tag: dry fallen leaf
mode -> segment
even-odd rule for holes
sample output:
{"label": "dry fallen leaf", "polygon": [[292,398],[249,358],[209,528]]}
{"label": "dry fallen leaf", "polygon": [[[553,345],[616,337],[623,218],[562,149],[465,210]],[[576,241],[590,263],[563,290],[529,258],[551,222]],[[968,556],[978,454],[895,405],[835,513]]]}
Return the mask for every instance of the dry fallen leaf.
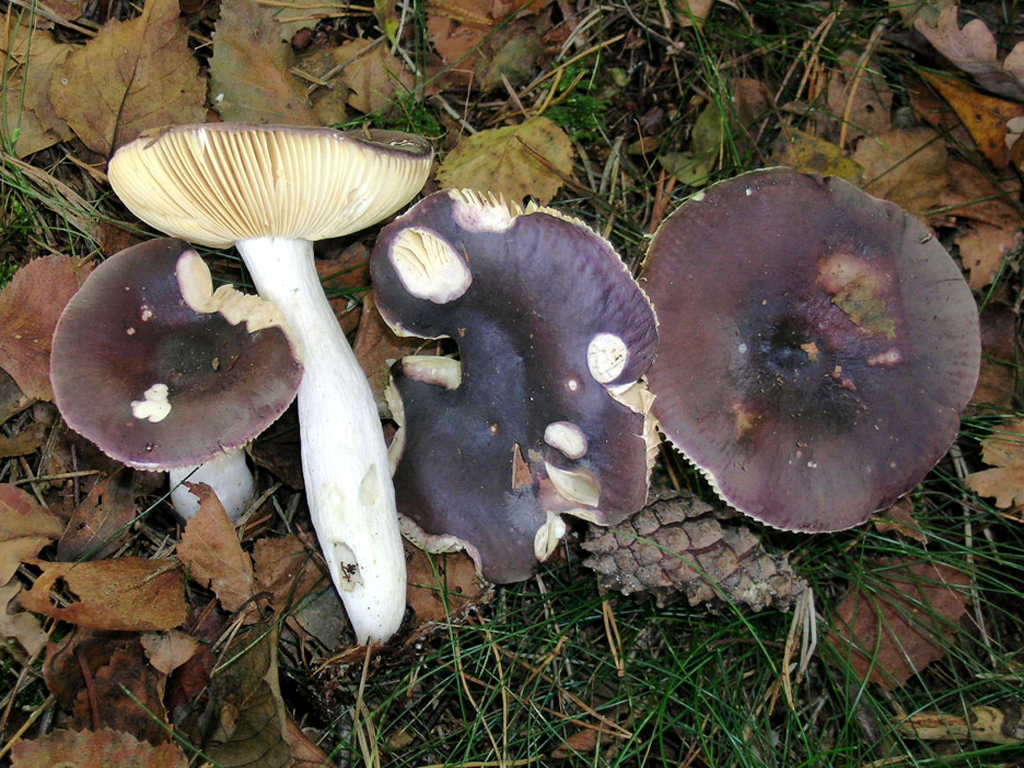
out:
{"label": "dry fallen leaf", "polygon": [[184,632],[177,630],[171,630],[166,632],[152,632],[141,635],[140,643],[150,664],[157,670],[165,675],[169,675],[176,669],[191,659],[199,649],[200,645],[199,641]]}
{"label": "dry fallen leaf", "polygon": [[801,172],[838,176],[858,185],[863,178],[864,170],[854,161],[845,156],[844,152],[835,144],[803,131],[781,132],[772,147],[772,162],[790,167]]}
{"label": "dry fallen leaf", "polygon": [[384,109],[392,103],[396,95],[410,92],[414,83],[413,75],[402,61],[391,54],[385,38],[380,38],[376,41],[357,39],[344,44],[336,50],[335,55],[339,60],[349,62],[344,68],[340,77],[350,90],[348,104],[361,112],[369,113]]}
{"label": "dry fallen leaf", "polygon": [[1024,101],[1024,43],[1018,43],[1001,64],[998,59],[998,47],[995,37],[982,20],[976,18],[960,28],[957,19],[958,7],[950,6],[942,10],[934,26],[920,18],[913,25],[939,52],[960,69],[972,75],[977,82],[988,90],[1006,97]]}
{"label": "dry fallen leaf", "polygon": [[518,204],[529,196],[544,204],[549,203],[563,183],[563,179],[572,173],[574,149],[567,134],[554,122],[542,116],[532,118],[519,125],[484,130],[463,139],[445,158],[438,169],[437,177],[443,189],[464,188],[492,194]]}
{"label": "dry fallen leaf", "polygon": [[38,739],[19,741],[12,749],[12,768],[42,768],[46,766],[73,768],[89,766],[105,766],[109,768],[187,768],[189,762],[180,748],[175,742],[153,746],[128,733],[117,732],[107,727],[97,731],[84,731],[56,730]]}
{"label": "dry fallen leaf", "polygon": [[90,491],[88,496],[73,511],[66,530],[58,542],[57,559],[63,561],[73,561],[83,559],[101,559],[113,553],[129,533],[131,524],[138,514],[134,501],[133,470],[122,469],[97,482]]}
{"label": "dry fallen leaf", "polygon": [[955,238],[964,269],[969,271],[968,281],[972,289],[978,290],[992,283],[1001,270],[1006,255],[1017,246],[1019,234],[1016,230],[997,227],[982,223],[976,223],[965,232]]}
{"label": "dry fallen leaf", "polygon": [[389,382],[391,363],[405,356],[420,353],[424,344],[424,340],[408,337],[401,337],[395,334],[383,320],[375,308],[372,291],[363,298],[363,311],[353,345],[353,351],[368,380],[379,409],[386,410],[384,392]]}
{"label": "dry fallen leaf", "polygon": [[987,304],[980,314],[982,357],[978,384],[971,401],[971,406],[992,408],[1004,412],[1012,410],[1014,396],[1017,389],[1017,378],[1021,369],[1017,361],[1017,347],[1020,336],[1017,327],[1018,317],[1009,306],[992,301]]}
{"label": "dry fallen leaf", "polygon": [[249,0],[225,0],[221,5],[221,17],[216,26],[212,57],[210,61],[210,93],[213,106],[225,120],[253,124],[319,125],[302,86],[289,69],[292,64],[292,50],[274,16],[276,8]]}
{"label": "dry fallen leaf", "polygon": [[277,538],[263,537],[255,541],[253,556],[256,591],[269,593],[271,606],[279,615],[295,607],[314,589],[327,583],[327,575],[315,553],[309,550],[297,536],[292,535]]}
{"label": "dry fallen leaf", "polygon": [[12,579],[21,561],[34,557],[47,545],[60,536],[64,529],[64,523],[55,515],[35,502],[34,498],[25,491],[11,484],[0,484],[0,584],[6,584]]}
{"label": "dry fallen leaf", "polygon": [[189,47],[187,30],[180,19],[177,0],[147,0],[139,17],[123,22],[111,20],[84,46],[69,55],[64,64],[51,78],[48,93],[56,113],[65,120],[88,147],[106,157],[118,146],[133,140],[145,131],[170,124],[203,122],[205,118],[206,83],[200,76],[199,65]]}
{"label": "dry fallen leaf", "polygon": [[49,378],[49,362],[53,332],[64,307],[91,271],[91,266],[70,257],[59,255],[51,255],[33,260],[19,270],[0,294],[0,366],[12,376],[26,395],[39,400],[53,400],[53,393]]}
{"label": "dry fallen leaf", "polygon": [[61,141],[69,140],[75,135],[67,123],[56,115],[47,96],[47,85],[54,70],[61,67],[66,57],[76,47],[70,44],[56,42],[51,32],[34,27],[19,26],[8,18],[4,22],[5,28],[10,30],[6,48],[0,40],[0,54],[4,59],[7,72],[4,84],[7,97],[0,102],[0,133],[9,140],[17,136],[14,148],[16,157],[24,157]]}
{"label": "dry fallen leaf", "polygon": [[40,447],[46,438],[46,428],[43,424],[36,422],[26,426],[15,434],[9,436],[0,434],[0,458],[7,458],[26,455],[33,453]]}
{"label": "dry fallen leaf", "polygon": [[872,195],[891,201],[911,212],[919,215],[938,207],[941,195],[950,182],[947,149],[940,136],[929,128],[893,129],[875,137],[864,137],[850,157],[864,169],[863,188]]}
{"label": "dry fallen leaf", "polygon": [[1008,123],[1015,118],[1024,117],[1024,105],[979,93],[968,85],[952,78],[922,72],[921,76],[937,90],[954,110],[973,139],[980,152],[997,168],[1005,168],[1010,162],[1011,143]]}
{"label": "dry fallen leaf", "polygon": [[167,677],[148,664],[137,633],[94,631],[78,627],[60,641],[49,646],[43,669],[44,678],[61,709],[56,726],[75,729],[105,726],[129,733],[154,745],[170,740],[169,723],[163,699]]}
{"label": "dry fallen leaf", "polygon": [[[881,134],[890,130],[893,93],[875,62],[870,59],[860,65],[861,52],[849,49],[839,54],[836,70],[829,80],[827,94],[828,109],[836,123],[828,135],[836,141],[843,134],[847,140],[843,147],[849,147],[857,138]],[[841,129],[845,123],[846,131]]]}
{"label": "dry fallen leaf", "polygon": [[191,577],[205,587],[211,587],[226,610],[234,613],[253,596],[253,572],[251,559],[241,548],[234,526],[213,490],[205,483],[185,483],[200,500],[200,509],[196,516],[188,521],[177,548],[177,554]]}
{"label": "dry fallen leaf", "polygon": [[837,605],[835,626],[827,639],[828,644],[851,666],[860,679],[878,683],[887,688],[899,687],[930,663],[943,657],[954,635],[957,623],[965,612],[967,600],[966,588],[971,578],[963,572],[940,563],[912,560],[894,560],[874,567],[873,574],[878,580],[869,587],[851,585]]}
{"label": "dry fallen leaf", "polygon": [[[31,561],[43,571],[30,590],[22,595],[22,603],[27,610],[81,626],[98,629],[133,631],[162,630],[177,627],[185,620],[184,575],[177,560],[126,557],[84,563]],[[58,587],[59,581],[70,595],[66,603],[62,598],[58,604],[50,595],[51,590]]]}
{"label": "dry fallen leaf", "polygon": [[11,611],[12,604],[22,587],[18,580],[13,579],[0,587],[0,637],[11,638],[17,641],[30,656],[34,656],[45,647],[47,640],[47,634],[43,631],[38,618],[29,612],[23,611]]}
{"label": "dry fallen leaf", "polygon": [[1017,505],[1024,505],[1024,419],[1016,419],[1003,423],[995,429],[991,436],[982,441],[982,460],[992,468],[970,474],[966,479],[966,486],[982,496],[995,498],[996,507],[1007,508]]}
{"label": "dry fallen leaf", "polygon": [[472,558],[464,552],[458,552],[429,556],[409,542],[404,542],[408,567],[407,603],[413,610],[417,625],[450,620],[472,604],[481,600],[490,591],[490,585],[479,576]]}

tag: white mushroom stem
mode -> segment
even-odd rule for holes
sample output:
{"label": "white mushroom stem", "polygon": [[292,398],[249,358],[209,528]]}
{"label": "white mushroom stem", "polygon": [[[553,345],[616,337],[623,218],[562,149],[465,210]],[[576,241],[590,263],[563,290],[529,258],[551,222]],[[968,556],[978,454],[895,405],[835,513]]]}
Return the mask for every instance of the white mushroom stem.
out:
{"label": "white mushroom stem", "polygon": [[201,465],[176,468],[169,471],[172,504],[177,514],[184,520],[195,516],[199,512],[200,501],[183,482],[206,483],[214,490],[229,516],[234,521],[241,516],[253,494],[254,478],[248,466],[244,449],[238,448],[221,453]]}
{"label": "white mushroom stem", "polygon": [[324,294],[314,264],[311,242],[280,238],[259,238],[236,243],[260,295],[278,306],[300,352],[304,373],[297,395],[304,483],[312,521],[334,582],[340,594],[359,642],[384,641],[397,631],[405,610],[406,568],[386,448],[376,404],[366,378]]}

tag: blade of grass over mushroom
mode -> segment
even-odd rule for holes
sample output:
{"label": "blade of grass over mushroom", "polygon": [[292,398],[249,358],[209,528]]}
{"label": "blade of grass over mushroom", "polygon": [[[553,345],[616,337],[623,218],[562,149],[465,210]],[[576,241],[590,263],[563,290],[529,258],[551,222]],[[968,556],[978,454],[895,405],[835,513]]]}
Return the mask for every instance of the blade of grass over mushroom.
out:
{"label": "blade of grass over mushroom", "polygon": [[332,575],[360,641],[385,640],[396,631],[404,615],[405,568],[384,439],[372,393],[325,296],[314,265],[312,241],[356,232],[395,212],[420,190],[431,167],[432,151],[428,141],[412,135],[383,131],[343,133],[327,129],[210,124],[171,128],[154,139],[142,139],[120,148],[109,165],[111,184],[135,215],[165,231],[213,247],[236,245],[261,296],[273,302],[284,315],[306,369],[298,393],[304,483],[311,516]]}
{"label": "blade of grass over mushroom", "polygon": [[981,357],[977,307],[958,267],[925,226],[893,204],[877,200],[838,178],[824,180],[780,168],[750,173],[719,184],[681,206],[662,225],[651,244],[644,270],[645,284],[659,315],[664,342],[649,375],[659,426],[730,504],[764,522],[795,531],[833,531],[856,525],[913,488],[945,453],[959,429],[959,418],[974,389]]}
{"label": "blade of grass over mushroom", "polygon": [[465,190],[433,193],[383,230],[370,260],[377,306],[386,322],[400,335],[452,338],[460,349],[459,362],[446,358],[406,358],[393,372],[400,405],[395,411],[402,427],[393,444],[398,463],[395,478],[399,508],[413,540],[431,550],[464,545],[489,579],[504,582],[526,578],[549,556],[566,529],[560,514],[569,514],[601,524],[616,522],[640,508],[646,498],[653,434],[646,391],[639,382],[657,348],[657,325],[649,303],[610,244],[580,222],[549,208],[508,206]]}

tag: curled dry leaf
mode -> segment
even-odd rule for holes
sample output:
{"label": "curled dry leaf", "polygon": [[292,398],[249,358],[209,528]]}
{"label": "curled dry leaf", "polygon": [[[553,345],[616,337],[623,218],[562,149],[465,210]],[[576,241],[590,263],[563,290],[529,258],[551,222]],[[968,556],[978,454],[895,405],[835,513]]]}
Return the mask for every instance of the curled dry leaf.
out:
{"label": "curled dry leaf", "polygon": [[199,72],[199,64],[189,48],[186,27],[180,19],[178,0],[147,0],[139,17],[123,22],[112,19],[86,45],[70,54],[61,69],[51,78],[48,93],[56,113],[65,120],[90,149],[108,157],[117,146],[135,139],[144,131],[178,123],[202,122],[205,118],[206,85]]}
{"label": "curled dry leaf", "polygon": [[[176,560],[126,557],[85,563],[30,561],[42,570],[32,589],[22,595],[22,603],[28,610],[77,625],[97,629],[135,631],[163,630],[178,627],[185,619],[184,578],[180,565]],[[51,598],[50,591],[66,584],[69,600]]]}
{"label": "curled dry leaf", "polygon": [[934,26],[924,19],[916,20],[914,26],[938,51],[957,67],[971,75],[985,89],[1009,98],[1024,101],[1024,43],[1018,43],[1002,62],[999,61],[997,41],[995,37],[982,20],[974,19],[960,29],[958,21],[958,7],[950,5],[941,11]]}
{"label": "curled dry leaf", "polygon": [[574,151],[568,135],[554,122],[542,116],[532,118],[519,125],[484,130],[463,139],[445,158],[438,169],[437,177],[443,189],[468,189],[493,195],[518,204],[529,196],[544,204],[549,203],[572,171]]}
{"label": "curled dry leaf", "polygon": [[15,434],[8,436],[0,434],[0,458],[7,458],[34,453],[42,444],[46,436],[46,426],[37,422],[28,425]]}
{"label": "curled dry leaf", "polygon": [[966,486],[982,496],[995,498],[995,505],[1001,508],[1024,505],[1024,419],[1016,419],[1002,424],[994,430],[993,434],[982,442],[982,460],[992,468],[970,474],[966,479]]}
{"label": "curled dry leaf", "polygon": [[25,611],[12,610],[14,601],[21,590],[21,584],[16,580],[12,580],[0,587],[0,637],[11,638],[17,641],[31,657],[46,647],[47,635],[43,630],[37,617]]}
{"label": "curled dry leaf", "polygon": [[292,48],[284,38],[279,22],[274,18],[277,8],[248,0],[228,0],[221,4],[221,17],[216,25],[212,58],[210,62],[210,92],[213,106],[225,120],[253,124],[319,125],[299,80],[288,70],[292,64]]}
{"label": "curled dry leaf", "polygon": [[12,376],[26,396],[42,400],[53,400],[53,393],[49,378],[51,345],[53,333],[58,319],[65,306],[91,271],[92,267],[70,257],[59,255],[51,255],[33,260],[19,270],[0,294],[0,366]]}
{"label": "curled dry leaf", "polygon": [[226,610],[233,612],[239,609],[253,594],[253,571],[251,559],[242,549],[233,524],[213,490],[204,483],[186,483],[192,493],[200,499],[200,508],[196,516],[188,521],[177,548],[177,555],[187,569],[190,576],[204,586],[212,589]]}
{"label": "curled dry leaf", "polygon": [[24,560],[35,557],[44,547],[60,536],[64,529],[64,523],[51,512],[37,504],[29,493],[11,484],[0,484],[0,583],[8,583],[13,577],[20,563]]}
{"label": "curled dry leaf", "polygon": [[35,740],[17,742],[12,751],[12,768],[40,768],[44,766],[107,766],[111,768],[187,768],[188,761],[180,747],[174,743],[166,743],[154,747],[130,734],[104,728],[97,731],[85,731],[57,730]]}
{"label": "curled dry leaf", "polygon": [[940,563],[906,559],[881,563],[872,571],[877,581],[869,585],[850,585],[837,605],[835,625],[826,640],[843,661],[851,666],[860,679],[878,683],[887,688],[899,687],[930,663],[943,657],[954,636],[957,623],[965,613],[967,600],[966,588],[972,580],[966,573]]}
{"label": "curled dry leaf", "polygon": [[353,40],[337,48],[334,56],[342,62],[347,62],[340,77],[350,90],[348,105],[362,112],[369,113],[385,109],[393,102],[397,94],[408,93],[414,85],[414,77],[406,65],[392,54],[384,38],[373,41],[362,39]]}

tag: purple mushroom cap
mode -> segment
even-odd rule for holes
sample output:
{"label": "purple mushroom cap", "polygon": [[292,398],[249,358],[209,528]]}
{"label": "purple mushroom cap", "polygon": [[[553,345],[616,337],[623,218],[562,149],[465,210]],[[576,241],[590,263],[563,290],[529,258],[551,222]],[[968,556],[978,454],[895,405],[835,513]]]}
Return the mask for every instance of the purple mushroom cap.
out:
{"label": "purple mushroom cap", "polygon": [[643,283],[658,313],[663,343],[648,376],[660,429],[709,479],[725,501],[755,518],[778,528],[810,532],[835,531],[859,524],[913,488],[945,453],[959,429],[960,416],[974,389],[981,359],[977,307],[957,265],[922,223],[893,204],[874,198],[839,178],[824,179],[780,168],[751,172],[716,185],[681,206],[659,228],[647,254]]}
{"label": "purple mushroom cap", "polygon": [[[112,457],[134,468],[157,470],[200,464],[222,451],[244,445],[274,421],[294,398],[303,370],[273,305],[225,286],[213,294],[208,269],[183,240],[157,238],[121,251],[96,268],[63,312],[55,332],[51,356],[51,377],[57,405],[68,424]],[[183,290],[193,303],[208,302],[198,311],[186,301]]]}
{"label": "purple mushroom cap", "polygon": [[429,196],[383,230],[370,261],[377,306],[386,322],[400,334],[453,338],[459,347],[459,361],[408,357],[393,370],[394,384],[402,403],[401,458],[394,477],[398,510],[428,550],[459,543],[467,548],[487,578],[500,583],[520,580],[534,573],[547,545],[538,539],[557,529],[564,512],[602,524],[615,523],[644,505],[648,484],[650,437],[647,403],[627,405],[641,387],[636,383],[655,356],[657,329],[652,307],[609,244],[583,224],[542,208],[524,212],[462,192],[448,191]]}

